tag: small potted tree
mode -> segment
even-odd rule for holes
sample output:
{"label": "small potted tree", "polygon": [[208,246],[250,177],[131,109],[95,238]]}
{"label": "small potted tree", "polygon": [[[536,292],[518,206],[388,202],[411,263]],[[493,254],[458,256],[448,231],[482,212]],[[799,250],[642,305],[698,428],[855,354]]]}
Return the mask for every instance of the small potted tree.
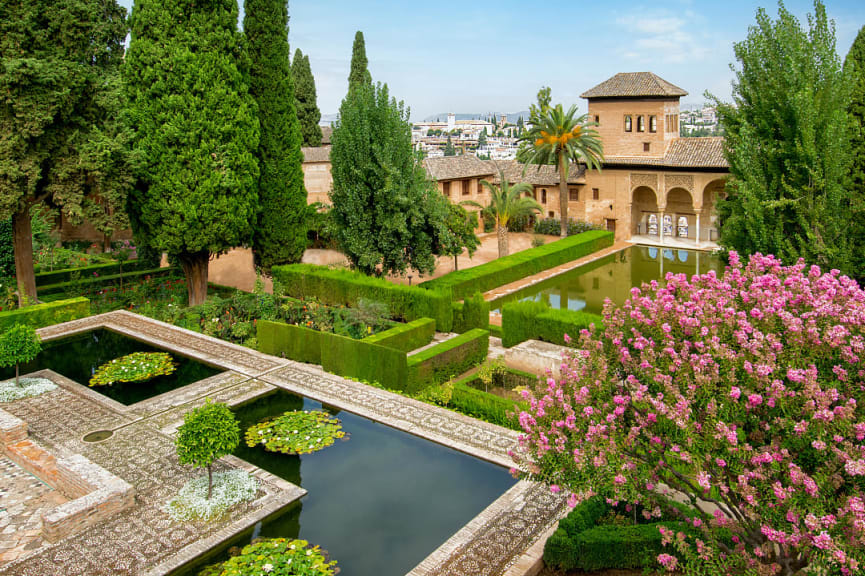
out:
{"label": "small potted tree", "polygon": [[210,500],[213,490],[213,482],[212,465],[217,459],[234,451],[240,443],[240,432],[239,425],[234,415],[225,403],[212,403],[209,399],[205,404],[192,410],[185,415],[183,424],[179,427],[175,441],[176,451],[181,464],[207,468],[208,472],[208,484],[207,499]]}
{"label": "small potted tree", "polygon": [[41,340],[32,327],[21,324],[16,324],[0,336],[0,367],[15,366],[15,385],[21,387],[19,379],[20,365],[34,360],[41,350]]}

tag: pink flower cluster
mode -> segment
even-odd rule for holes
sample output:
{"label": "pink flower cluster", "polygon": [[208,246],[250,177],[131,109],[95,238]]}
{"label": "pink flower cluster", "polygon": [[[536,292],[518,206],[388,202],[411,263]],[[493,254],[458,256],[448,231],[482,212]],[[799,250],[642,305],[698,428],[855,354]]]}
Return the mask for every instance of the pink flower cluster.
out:
{"label": "pink flower cluster", "polygon": [[658,560],[670,569],[684,562],[714,562],[726,568],[783,573],[787,570],[822,567],[844,573],[856,572],[865,560],[865,302],[865,292],[854,280],[801,263],[786,267],[773,256],[754,255],[745,266],[733,252],[725,274],[692,277],[669,274],[663,287],[655,283],[632,290],[630,299],[618,309],[608,303],[603,332],[583,332],[563,364],[561,380],[551,379],[527,398],[531,408],[519,416],[523,432],[515,460],[541,478],[570,493],[574,504],[585,494],[597,493],[622,501],[663,504],[664,496],[677,494],[699,503],[688,520],[702,531],[698,542],[682,541],[676,547],[677,556]]}

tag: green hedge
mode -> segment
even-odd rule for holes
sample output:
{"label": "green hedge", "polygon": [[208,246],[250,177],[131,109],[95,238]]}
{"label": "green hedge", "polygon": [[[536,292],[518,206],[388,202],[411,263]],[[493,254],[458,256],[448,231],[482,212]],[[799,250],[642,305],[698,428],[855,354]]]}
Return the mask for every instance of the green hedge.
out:
{"label": "green hedge", "polygon": [[[93,277],[95,272],[100,276],[119,275],[121,269],[119,263],[115,262],[97,264],[82,267],[62,269],[52,271],[42,272],[35,274],[37,288],[40,287],[70,282],[74,274],[79,273],[82,280]],[[137,260],[131,260],[123,263],[123,274],[125,277],[128,272],[133,272],[152,268],[149,263]]]}
{"label": "green hedge", "polygon": [[523,410],[527,410],[528,406],[472,387],[462,382],[456,382],[453,386],[449,407],[461,413],[495,424],[515,430],[521,430],[516,414]]}
{"label": "green hedge", "polygon": [[83,276],[77,281],[68,281],[39,287],[37,291],[40,297],[61,294],[80,287],[85,287],[89,288],[95,285],[102,286],[102,285],[109,286],[120,282],[121,278],[125,282],[133,282],[145,276],[159,277],[175,274],[180,271],[176,268],[166,267],[133,271],[121,274],[93,276]]}
{"label": "green hedge", "polygon": [[466,299],[462,302],[452,302],[453,318],[453,332],[461,334],[476,328],[487,328],[489,324],[489,316],[490,306],[484,299],[480,292],[476,292],[472,297]]}
{"label": "green hedge", "polygon": [[363,339],[364,342],[393,348],[407,353],[429,344],[433,339],[435,332],[435,320],[428,318],[423,318],[405,324],[401,324],[395,327]]}
{"label": "green hedge", "polygon": [[8,330],[15,324],[24,324],[39,328],[90,316],[90,303],[88,299],[81,297],[71,299],[25,307],[24,308],[0,312],[0,331]]}
{"label": "green hedge", "polygon": [[505,304],[502,311],[502,342],[504,347],[511,347],[527,340],[539,340],[561,345],[565,344],[564,335],[568,334],[571,338],[576,339],[583,328],[588,329],[592,323],[598,328],[603,328],[603,317],[585,312],[551,308],[546,303],[533,301],[524,301]]}
{"label": "green hedge", "polygon": [[489,342],[489,331],[482,329],[474,329],[408,358],[408,379],[405,391],[409,393],[415,393],[432,385],[442,383],[466,371],[472,367],[483,362],[487,357]]}
{"label": "green hedge", "polygon": [[453,314],[451,308],[451,298],[446,294],[424,289],[420,287],[394,284],[382,278],[369,277],[361,273],[343,269],[331,269],[327,267],[303,264],[275,266],[272,271],[273,277],[283,284],[287,295],[297,298],[315,297],[325,304],[356,306],[360,298],[381,302],[387,305],[392,317],[410,321],[422,318],[431,318],[435,320],[437,329],[446,332],[451,331],[453,324]]}
{"label": "green hedge", "polygon": [[296,361],[321,365],[321,332],[300,326],[264,320],[256,322],[258,349],[262,352],[276,356],[288,358]]}
{"label": "green hedge", "polygon": [[451,293],[454,300],[460,300],[475,292],[485,292],[491,289],[580,258],[612,245],[614,240],[614,233],[605,231],[591,231],[556,241],[546,245],[524,251],[478,266],[453,272],[421,284],[424,289]]}
{"label": "green hedge", "polygon": [[492,337],[503,338],[503,334],[502,327],[498,325],[489,324],[488,328]]}

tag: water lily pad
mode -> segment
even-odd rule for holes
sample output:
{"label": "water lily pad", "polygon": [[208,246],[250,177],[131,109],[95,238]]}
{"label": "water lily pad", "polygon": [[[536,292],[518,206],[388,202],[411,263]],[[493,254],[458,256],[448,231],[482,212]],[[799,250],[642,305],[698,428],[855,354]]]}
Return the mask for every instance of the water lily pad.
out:
{"label": "water lily pad", "polygon": [[261,422],[247,429],[245,437],[247,445],[251,447],[260,446],[269,451],[290,454],[312,453],[332,445],[336,439],[347,437],[339,420],[326,412],[318,411],[290,411],[274,419]]}
{"label": "water lily pad", "polygon": [[91,386],[105,386],[120,382],[145,382],[157,377],[172,374],[176,369],[176,365],[169,353],[160,352],[148,353],[142,352],[136,352],[113,360],[99,367],[91,378],[89,384]]}

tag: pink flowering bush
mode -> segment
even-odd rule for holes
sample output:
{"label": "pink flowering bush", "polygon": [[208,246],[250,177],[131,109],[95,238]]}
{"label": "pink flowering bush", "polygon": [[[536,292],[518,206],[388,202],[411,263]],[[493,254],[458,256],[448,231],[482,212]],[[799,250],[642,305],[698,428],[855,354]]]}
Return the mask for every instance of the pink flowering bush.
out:
{"label": "pink flowering bush", "polygon": [[755,574],[856,573],[865,559],[865,320],[865,292],[852,279],[802,263],[787,267],[771,256],[754,255],[746,266],[731,252],[729,269],[719,278],[714,272],[688,280],[685,275],[668,275],[666,288],[653,284],[633,291],[630,300],[618,309],[607,303],[604,334],[581,333],[575,353],[563,361],[561,381],[552,380],[526,396],[531,410],[519,414],[523,432],[514,458],[529,475],[568,492],[571,506],[593,494],[641,504],[648,514],[683,515],[665,503],[670,496],[689,501],[694,512],[683,519],[696,528],[695,535],[664,533],[669,551],[657,559],[664,567],[702,574]]}

